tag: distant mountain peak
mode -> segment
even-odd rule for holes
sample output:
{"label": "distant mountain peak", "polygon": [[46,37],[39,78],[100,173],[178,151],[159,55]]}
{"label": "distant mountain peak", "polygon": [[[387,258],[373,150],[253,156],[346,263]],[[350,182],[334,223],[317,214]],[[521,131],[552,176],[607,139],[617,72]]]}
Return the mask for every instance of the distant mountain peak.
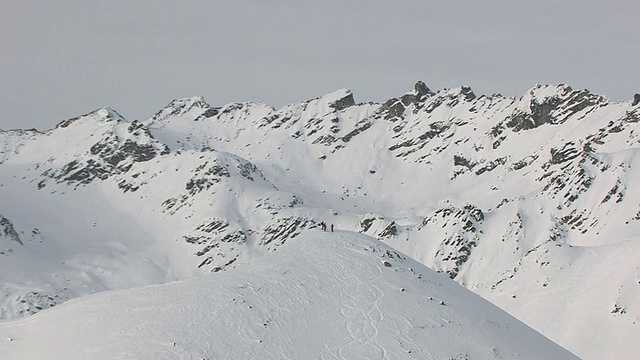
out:
{"label": "distant mountain peak", "polygon": [[210,109],[214,109],[208,104],[202,96],[196,96],[192,97],[182,98],[172,100],[171,102],[152,116],[151,121],[163,121],[170,117],[181,116],[191,112],[198,114],[196,116],[207,113]]}
{"label": "distant mountain peak", "polygon": [[353,94],[351,90],[343,88],[321,96],[318,100],[325,103],[330,107],[335,109],[336,111],[340,111],[345,109],[351,106],[355,105]]}
{"label": "distant mountain peak", "polygon": [[115,110],[110,107],[103,107],[95,111],[96,115],[97,115],[103,118],[116,119],[124,120],[124,117]]}
{"label": "distant mountain peak", "polygon": [[428,86],[422,81],[418,81],[414,86],[414,90],[417,95],[419,96],[432,95],[434,94]]}
{"label": "distant mountain peak", "polygon": [[118,122],[127,120],[115,110],[109,107],[102,107],[86,114],[80,116],[65,120],[56,125],[56,128],[65,128],[69,126],[79,120],[92,118],[96,120],[103,121],[114,121]]}

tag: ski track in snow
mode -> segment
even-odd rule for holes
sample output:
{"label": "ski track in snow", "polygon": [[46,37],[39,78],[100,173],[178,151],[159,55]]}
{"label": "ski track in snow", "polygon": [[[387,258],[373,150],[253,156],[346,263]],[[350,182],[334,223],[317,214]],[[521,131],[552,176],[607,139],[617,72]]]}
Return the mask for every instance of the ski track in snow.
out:
{"label": "ski track in snow", "polygon": [[345,329],[349,336],[345,343],[338,346],[336,350],[332,350],[330,345],[325,345],[329,355],[321,354],[321,359],[339,359],[343,360],[355,358],[359,356],[371,359],[381,359],[385,357],[386,351],[377,338],[379,333],[378,328],[383,319],[382,313],[379,308],[378,303],[384,296],[383,291],[371,282],[382,277],[382,270],[377,266],[368,265],[364,273],[378,274],[370,279],[363,279],[352,275],[350,269],[345,268],[344,264],[348,262],[350,258],[347,254],[354,249],[339,249],[338,253],[339,260],[329,260],[324,264],[317,264],[327,266],[340,266],[339,274],[344,274],[338,281],[344,284],[337,294],[337,301],[340,305],[338,312],[345,320]]}
{"label": "ski track in snow", "polygon": [[[134,289],[106,292],[74,300],[29,318],[0,324],[0,358],[47,359],[87,358],[98,359],[376,359],[437,359],[467,356],[482,359],[535,359],[551,356],[555,359],[574,359],[571,355],[498,309],[465,290],[442,275],[434,273],[412,261],[386,257],[391,250],[365,236],[343,231],[326,234],[313,229],[279,251],[246,266],[201,278]],[[383,266],[383,259],[392,266]],[[446,297],[447,305],[439,304]]]}

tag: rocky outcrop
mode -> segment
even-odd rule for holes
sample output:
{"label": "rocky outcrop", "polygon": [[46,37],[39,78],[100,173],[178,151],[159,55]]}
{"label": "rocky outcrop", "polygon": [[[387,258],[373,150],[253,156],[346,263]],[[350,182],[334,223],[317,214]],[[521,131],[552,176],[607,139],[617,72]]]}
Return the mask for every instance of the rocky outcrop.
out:
{"label": "rocky outcrop", "polygon": [[[88,184],[97,179],[104,180],[112,176],[126,173],[137,163],[150,161],[158,156],[165,155],[170,152],[169,148],[155,139],[144,125],[137,120],[129,123],[120,118],[116,118],[111,111],[101,111],[97,113],[100,121],[114,121],[111,129],[102,134],[101,138],[90,146],[82,157],[75,156],[59,168],[51,167],[41,173],[46,177],[52,179],[59,183],[65,183],[79,185]],[[54,134],[60,128],[66,128],[83,118],[76,118],[68,121],[53,130]],[[46,180],[38,182],[38,188],[46,187]],[[122,188],[128,191],[133,187],[123,182]],[[96,116],[93,112],[91,116]]]}
{"label": "rocky outcrop", "polygon": [[18,233],[15,229],[13,223],[7,218],[1,215],[0,216],[0,236],[7,241],[11,241],[19,244],[24,245]]}
{"label": "rocky outcrop", "polygon": [[533,129],[545,124],[557,125],[563,123],[575,114],[588,108],[592,108],[596,106],[606,106],[607,100],[600,96],[591,93],[587,90],[574,90],[567,86],[561,85],[551,91],[549,86],[544,87],[538,86],[532,89],[527,96],[523,97],[521,101],[523,107],[510,115],[506,120],[506,126],[516,132]]}
{"label": "rocky outcrop", "polygon": [[424,231],[430,227],[438,227],[443,230],[442,233],[443,238],[440,243],[434,256],[439,268],[446,273],[454,280],[461,269],[470,257],[474,248],[478,245],[482,235],[481,227],[485,217],[483,211],[474,205],[468,204],[461,208],[451,206],[438,209],[432,214],[424,219],[422,223],[418,228],[418,231]]}

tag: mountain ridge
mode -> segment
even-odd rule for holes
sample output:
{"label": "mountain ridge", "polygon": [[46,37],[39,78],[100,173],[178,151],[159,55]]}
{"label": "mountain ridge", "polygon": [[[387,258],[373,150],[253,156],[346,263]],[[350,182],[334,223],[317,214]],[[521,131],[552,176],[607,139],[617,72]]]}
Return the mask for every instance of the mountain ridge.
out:
{"label": "mountain ridge", "polygon": [[[94,283],[102,283],[95,291],[165,282],[245,265],[261,254],[272,252],[322,221],[377,238],[431,268],[443,272],[583,357],[640,354],[640,349],[620,350],[615,338],[604,344],[561,330],[544,313],[549,311],[547,303],[522,309],[523,297],[540,298],[552,290],[585,303],[598,304],[588,313],[575,313],[559,322],[565,326],[585,320],[603,324],[607,330],[631,333],[640,317],[636,269],[632,259],[609,271],[609,280],[603,285],[595,271],[583,266],[586,278],[595,282],[568,282],[571,267],[587,258],[596,268],[613,262],[619,247],[633,250],[640,230],[637,179],[640,109],[633,100],[611,104],[606,98],[566,86],[535,85],[521,97],[476,96],[469,86],[433,91],[420,81],[406,93],[382,103],[357,103],[347,89],[277,109],[262,103],[232,103],[217,107],[207,104],[201,96],[175,100],[146,121],[128,121],[113,111],[99,109],[45,132],[0,131],[0,201],[13,206],[0,208],[0,213],[13,224],[24,246],[0,237],[0,245],[18,261],[37,251],[41,240],[52,248],[63,238],[85,250],[84,242],[92,243],[93,251],[123,254],[135,249],[121,264],[88,257],[87,250],[75,251],[82,266],[50,265],[64,275],[82,269],[74,297],[86,294]],[[20,283],[6,291],[3,316],[11,318],[38,311],[42,304],[25,295],[36,292],[48,300],[47,279],[38,290]],[[40,213],[60,208],[60,204],[74,207],[75,222]],[[121,221],[131,225],[141,242],[114,230]],[[128,281],[111,281],[127,275],[129,267],[143,269],[146,275]],[[598,287],[603,293],[589,295],[579,287]],[[572,313],[562,297],[554,306]],[[96,263],[105,268],[106,276],[89,266]],[[54,284],[55,294],[62,293],[63,284]],[[598,354],[594,344],[611,351]],[[68,264],[67,254],[54,261]],[[24,240],[37,229],[33,242]],[[115,210],[112,220],[101,218]],[[32,203],[20,204],[27,197],[35,199]]]}

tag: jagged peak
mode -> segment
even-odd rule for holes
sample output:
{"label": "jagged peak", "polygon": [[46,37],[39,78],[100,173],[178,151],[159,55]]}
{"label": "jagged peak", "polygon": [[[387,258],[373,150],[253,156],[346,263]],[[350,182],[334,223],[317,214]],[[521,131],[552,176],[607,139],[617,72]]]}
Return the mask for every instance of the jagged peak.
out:
{"label": "jagged peak", "polygon": [[431,90],[423,81],[419,81],[414,84],[412,89],[401,96],[402,101],[407,105],[412,102],[419,103],[417,102],[422,102],[428,98],[436,94],[436,93]]}
{"label": "jagged peak", "polygon": [[184,106],[188,108],[195,107],[199,107],[205,109],[211,107],[205,100],[203,96],[194,96],[192,97],[188,97],[175,99],[170,102],[166,107],[173,107]]}
{"label": "jagged peak", "polygon": [[416,95],[421,96],[427,95],[428,96],[435,94],[423,81],[418,81],[414,86],[414,91]]}
{"label": "jagged peak", "polygon": [[561,96],[565,96],[574,90],[569,86],[564,84],[552,85],[541,84],[537,83],[531,88],[526,92],[523,98],[533,98],[543,100],[549,98]]}
{"label": "jagged peak", "polygon": [[81,119],[88,118],[92,118],[97,120],[108,121],[126,121],[126,119],[116,111],[109,107],[102,107],[86,114],[65,120],[57,124],[55,128],[65,128],[77,121]]}
{"label": "jagged peak", "polygon": [[107,119],[114,119],[125,120],[125,118],[115,110],[109,107],[103,107],[94,111],[94,113],[102,118]]}
{"label": "jagged peak", "polygon": [[609,101],[604,97],[594,93],[587,89],[581,89],[577,90],[566,84],[550,85],[536,84],[526,92],[520,100],[534,99],[539,103],[552,98],[567,98],[577,94],[587,95],[598,99],[605,102]]}
{"label": "jagged peak", "polygon": [[[345,88],[341,88],[321,96],[309,99],[299,103],[294,103],[286,105],[280,109],[287,109],[296,108],[300,106],[304,109],[308,109],[309,106],[319,106],[325,108],[322,112],[324,114],[327,112],[340,111],[356,104],[351,90]],[[326,109],[327,107],[333,109],[333,110]]]}
{"label": "jagged peak", "polygon": [[212,108],[205,100],[203,96],[194,96],[192,97],[178,98],[171,101],[164,107],[151,117],[151,120],[161,121],[173,116],[180,116],[197,108],[201,114]]}
{"label": "jagged peak", "polygon": [[460,98],[466,101],[471,101],[476,99],[477,97],[470,86],[465,85],[461,85],[453,88],[445,88],[438,91],[432,94],[439,97],[452,98]]}
{"label": "jagged peak", "polygon": [[477,98],[475,94],[470,86],[463,85],[461,86],[456,88],[456,92],[457,90],[459,92],[459,96],[463,97],[466,101],[471,101]]}
{"label": "jagged peak", "polygon": [[527,91],[520,99],[516,110],[506,125],[516,131],[532,129],[545,124],[551,124],[556,125],[565,122],[574,114],[585,109],[592,107],[606,106],[609,102],[605,97],[592,93],[588,89],[574,90],[571,86],[563,84],[555,85],[545,85],[537,84]]}
{"label": "jagged peak", "polygon": [[549,104],[555,107],[564,102],[573,103],[579,102],[590,105],[597,105],[595,104],[605,105],[608,103],[608,99],[600,95],[593,93],[587,89],[574,90],[571,86],[565,84],[551,85],[546,85],[536,84],[525,93],[520,99],[520,103],[519,107],[522,112],[531,112],[530,108],[536,104]]}
{"label": "jagged peak", "polygon": [[437,93],[433,91],[422,81],[420,80],[419,79],[409,91],[405,92],[402,96],[411,96],[417,98],[415,99],[423,100],[427,97],[433,96]]}
{"label": "jagged peak", "polygon": [[408,107],[412,106],[416,109],[425,109],[425,111],[430,112],[435,108],[443,104],[450,106],[454,106],[461,101],[469,102],[475,100],[476,96],[469,86],[465,86],[449,89],[447,88],[434,92],[422,81],[418,81],[411,90],[407,92],[398,98],[394,97],[382,103],[379,109],[379,113],[384,113],[384,119],[389,120],[403,118],[403,114]]}
{"label": "jagged peak", "polygon": [[34,128],[28,129],[1,129],[0,127],[0,134],[20,135],[35,134],[42,134],[43,132]]}
{"label": "jagged peak", "polygon": [[351,106],[355,105],[353,94],[351,90],[344,88],[333,91],[333,92],[324,95],[318,99],[319,102],[326,103],[330,107],[335,109],[338,111],[345,109]]}
{"label": "jagged peak", "polygon": [[352,91],[346,88],[342,88],[326,94],[322,96],[319,98],[328,102],[331,102],[342,99],[349,96],[352,96]]}

